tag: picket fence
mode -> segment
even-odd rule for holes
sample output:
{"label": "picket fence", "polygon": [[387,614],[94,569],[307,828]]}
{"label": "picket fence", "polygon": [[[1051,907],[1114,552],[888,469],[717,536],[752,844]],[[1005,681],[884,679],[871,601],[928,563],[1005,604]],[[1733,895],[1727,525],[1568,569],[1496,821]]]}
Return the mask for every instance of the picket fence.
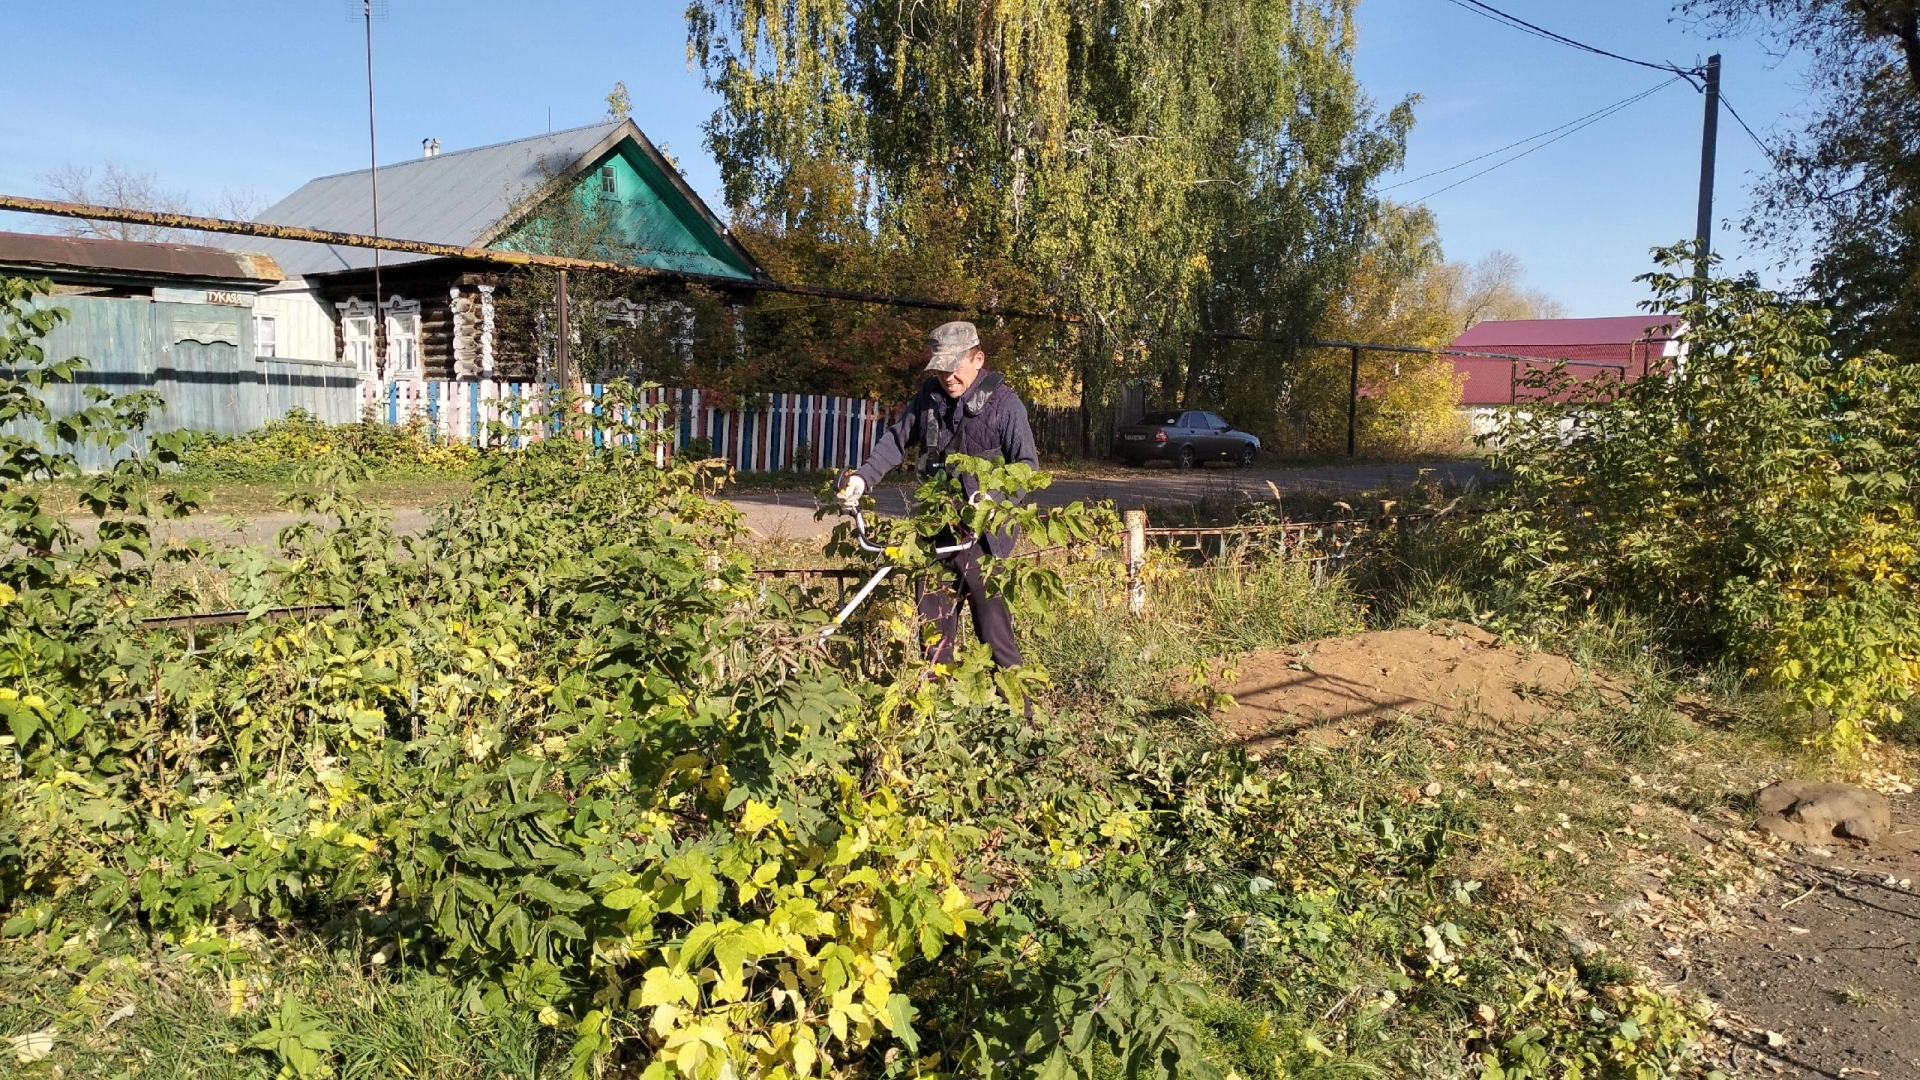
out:
{"label": "picket fence", "polygon": [[[888,410],[868,400],[821,395],[771,394],[739,397],[737,406],[725,410],[711,405],[701,390],[654,388],[640,392],[641,404],[665,406],[652,428],[666,434],[663,446],[674,451],[705,438],[713,453],[740,471],[770,471],[793,468],[851,468],[862,462],[891,419]],[[360,383],[360,412],[397,426],[422,420],[437,441],[478,445],[492,438],[495,423],[505,427],[508,445],[516,448],[550,435],[546,384],[491,381],[399,381]],[[588,407],[598,410],[604,384],[585,384],[580,389]]]}

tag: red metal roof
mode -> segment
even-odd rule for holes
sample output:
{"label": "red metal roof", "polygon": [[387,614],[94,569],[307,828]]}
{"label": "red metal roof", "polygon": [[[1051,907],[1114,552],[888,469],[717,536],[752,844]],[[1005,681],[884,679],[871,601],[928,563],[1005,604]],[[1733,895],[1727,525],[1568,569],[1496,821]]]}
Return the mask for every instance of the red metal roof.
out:
{"label": "red metal roof", "polygon": [[[1476,324],[1451,342],[1452,349],[1571,361],[1568,372],[1581,379],[1618,371],[1630,382],[1659,367],[1662,357],[1672,355],[1678,322],[1674,316],[1637,315],[1633,316],[1575,319],[1489,321]],[[1548,366],[1506,359],[1451,357],[1455,370],[1464,376],[1462,405],[1505,405],[1525,396],[1525,389],[1514,386],[1527,368]]]}

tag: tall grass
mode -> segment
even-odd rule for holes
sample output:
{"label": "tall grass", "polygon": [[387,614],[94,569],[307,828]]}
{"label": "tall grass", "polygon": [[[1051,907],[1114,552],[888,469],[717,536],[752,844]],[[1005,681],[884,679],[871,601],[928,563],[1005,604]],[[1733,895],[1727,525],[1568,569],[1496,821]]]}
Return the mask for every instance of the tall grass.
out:
{"label": "tall grass", "polygon": [[1148,599],[1143,614],[1128,613],[1121,584],[1112,579],[1083,578],[1072,587],[1068,600],[1042,625],[1025,628],[1031,660],[1047,668],[1061,697],[1092,713],[1107,707],[1161,709],[1179,702],[1207,678],[1209,662],[1231,660],[1253,650],[1363,629],[1362,608],[1343,578],[1333,574],[1317,584],[1313,564],[1305,559],[1261,560],[1242,565],[1221,564],[1192,569],[1176,569],[1172,556],[1160,555],[1147,567]]}
{"label": "tall grass", "polygon": [[[522,1014],[489,1015],[467,1007],[461,988],[436,974],[364,966],[364,958],[291,941],[274,943],[272,966],[248,965],[246,982],[235,982],[219,963],[176,952],[69,965],[73,955],[30,955],[30,946],[10,945],[0,977],[0,1035],[54,1029],[53,1052],[28,1075],[262,1080],[280,1075],[284,1061],[254,1040],[291,998],[302,1015],[318,1019],[331,1048],[333,1075],[346,1080],[403,1077],[425,1080],[536,1080],[569,1075],[566,1042]],[[15,1065],[10,1048],[0,1044],[0,1076]]]}

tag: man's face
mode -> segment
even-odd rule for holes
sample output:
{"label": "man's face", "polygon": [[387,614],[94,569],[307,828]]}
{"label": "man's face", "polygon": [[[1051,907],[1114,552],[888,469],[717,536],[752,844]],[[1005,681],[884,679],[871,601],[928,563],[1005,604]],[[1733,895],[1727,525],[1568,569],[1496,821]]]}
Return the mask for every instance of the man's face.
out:
{"label": "man's face", "polygon": [[958,368],[953,371],[940,373],[943,388],[950,398],[958,398],[972,385],[984,366],[985,355],[983,350],[977,348],[971,350],[966,354]]}

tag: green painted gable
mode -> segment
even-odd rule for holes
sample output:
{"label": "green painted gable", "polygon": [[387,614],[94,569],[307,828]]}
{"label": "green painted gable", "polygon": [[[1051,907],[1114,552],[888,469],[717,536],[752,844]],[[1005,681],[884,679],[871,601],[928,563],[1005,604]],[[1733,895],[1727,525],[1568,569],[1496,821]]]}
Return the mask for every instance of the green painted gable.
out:
{"label": "green painted gable", "polygon": [[[490,246],[511,250],[549,251],[689,273],[752,280],[753,269],[718,231],[711,219],[690,201],[654,159],[629,137],[578,174],[564,198],[572,199],[572,207],[537,212]],[[603,168],[612,168],[612,192],[606,192]]]}

